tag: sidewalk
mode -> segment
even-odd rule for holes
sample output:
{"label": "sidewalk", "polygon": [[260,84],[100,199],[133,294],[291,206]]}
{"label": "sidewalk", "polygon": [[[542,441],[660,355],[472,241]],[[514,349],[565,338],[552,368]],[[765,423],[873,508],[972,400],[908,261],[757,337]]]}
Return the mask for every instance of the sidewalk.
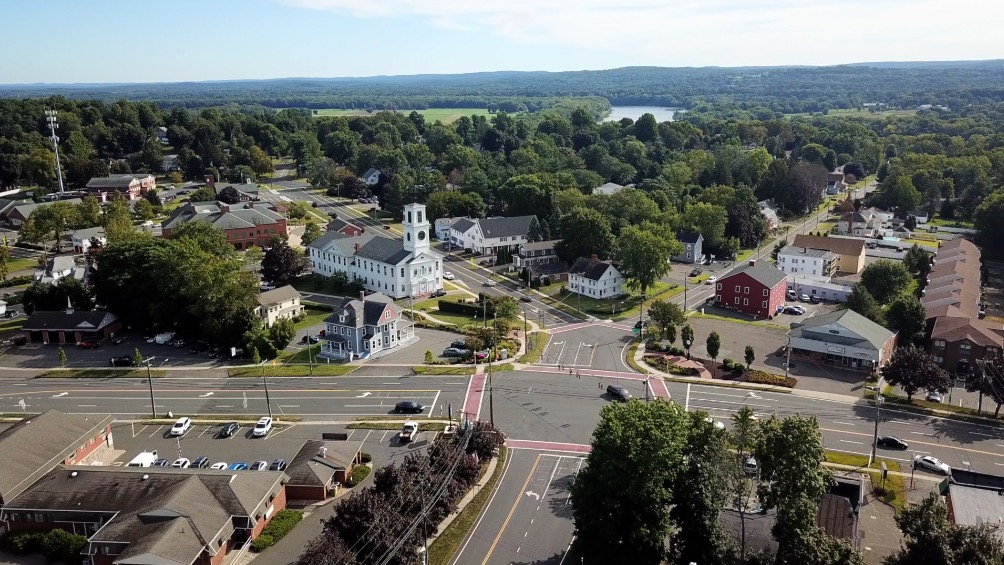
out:
{"label": "sidewalk", "polygon": [[438,526],[436,530],[427,540],[427,544],[431,545],[436,538],[442,534],[445,530],[459,515],[488,482],[492,476],[498,463],[498,457],[493,457],[491,460],[487,469],[480,479],[464,496],[459,502],[456,510],[445,518]]}

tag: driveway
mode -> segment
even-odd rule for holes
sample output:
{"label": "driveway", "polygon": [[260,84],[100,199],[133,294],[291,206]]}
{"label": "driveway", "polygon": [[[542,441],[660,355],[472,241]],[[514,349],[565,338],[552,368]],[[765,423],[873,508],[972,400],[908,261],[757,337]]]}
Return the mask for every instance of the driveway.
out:
{"label": "driveway", "polygon": [[447,360],[441,356],[442,351],[449,346],[453,340],[465,338],[462,334],[436,330],[416,328],[417,341],[402,347],[392,353],[385,355],[373,360],[372,363],[385,364],[417,365],[424,364],[425,351],[431,351],[436,359],[440,361]]}

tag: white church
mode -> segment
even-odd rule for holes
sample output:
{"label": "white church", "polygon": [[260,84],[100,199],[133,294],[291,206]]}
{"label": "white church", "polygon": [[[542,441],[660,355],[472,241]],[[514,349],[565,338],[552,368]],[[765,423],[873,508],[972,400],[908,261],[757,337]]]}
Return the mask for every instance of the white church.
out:
{"label": "white church", "polygon": [[395,298],[426,295],[443,288],[443,256],[430,248],[430,228],[425,205],[414,203],[405,206],[402,227],[404,240],[390,239],[369,231],[356,236],[350,236],[331,230],[307,246],[313,272],[328,278],[337,272],[345,272],[350,279],[360,280],[366,289]]}

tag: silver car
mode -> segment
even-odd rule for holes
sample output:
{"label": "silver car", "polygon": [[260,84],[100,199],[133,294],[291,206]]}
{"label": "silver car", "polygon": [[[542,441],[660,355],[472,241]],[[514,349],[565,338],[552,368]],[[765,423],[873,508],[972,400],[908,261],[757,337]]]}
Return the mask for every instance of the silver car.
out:
{"label": "silver car", "polygon": [[926,456],[919,456],[914,459],[914,467],[921,467],[936,473],[947,475],[951,475],[951,467],[939,459],[932,456],[924,455]]}

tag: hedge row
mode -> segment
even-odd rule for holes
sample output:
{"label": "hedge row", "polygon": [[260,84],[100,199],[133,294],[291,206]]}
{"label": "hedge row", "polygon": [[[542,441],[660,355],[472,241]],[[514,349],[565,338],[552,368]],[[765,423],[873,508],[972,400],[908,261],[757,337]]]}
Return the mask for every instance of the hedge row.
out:
{"label": "hedge row", "polygon": [[23,276],[18,276],[4,279],[0,281],[0,287],[10,287],[33,283],[34,279],[32,275],[21,275]]}
{"label": "hedge row", "polygon": [[794,388],[797,383],[797,379],[793,377],[786,377],[782,375],[777,375],[756,370],[745,372],[744,380],[749,383],[766,384],[790,388]]}
{"label": "hedge row", "polygon": [[251,550],[257,553],[263,551],[280,540],[294,528],[302,519],[303,513],[297,510],[283,509],[278,512],[255,540],[251,543]]}
{"label": "hedge row", "polygon": [[666,372],[674,375],[685,376],[700,376],[700,371],[696,367],[682,367],[675,364],[671,363],[665,358],[653,356],[648,356],[643,360],[650,366],[660,371]]}
{"label": "hedge row", "polygon": [[62,562],[70,564],[80,563],[82,559],[81,552],[88,544],[86,536],[71,534],[59,528],[48,532],[20,532],[6,535],[0,544],[7,550],[17,554],[42,554],[50,562]]}
{"label": "hedge row", "polygon": [[[482,305],[444,299],[438,300],[438,308],[441,312],[452,313],[460,315],[473,317],[477,316],[479,317],[483,315]],[[490,312],[486,315],[491,316]]]}
{"label": "hedge row", "polygon": [[371,472],[371,468],[366,465],[358,465],[353,468],[354,469],[346,482],[346,486],[350,488],[356,486],[366,479]]}

